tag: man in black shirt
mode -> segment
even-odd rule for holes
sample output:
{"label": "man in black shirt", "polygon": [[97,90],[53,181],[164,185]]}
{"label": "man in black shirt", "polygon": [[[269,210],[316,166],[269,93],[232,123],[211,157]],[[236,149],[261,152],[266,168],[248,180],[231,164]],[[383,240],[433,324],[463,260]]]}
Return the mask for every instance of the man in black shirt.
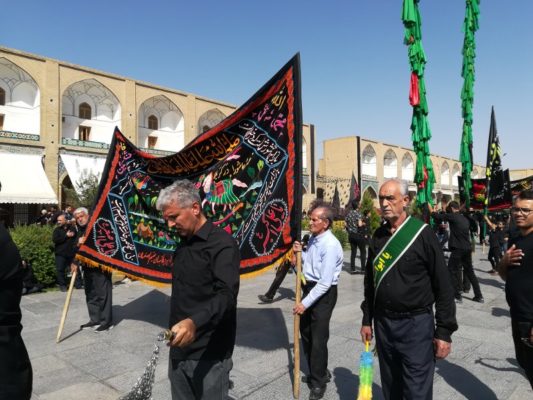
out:
{"label": "man in black shirt", "polygon": [[[112,307],[112,274],[99,268],[86,266],[83,275],[87,307],[90,320],[86,323],[81,325],[79,329],[89,329],[93,328],[96,333],[104,332],[113,328]],[[84,244],[86,230],[89,219],[89,214],[87,208],[83,207],[78,207],[73,214],[77,225],[76,248]],[[81,276],[80,271],[79,262],[75,259],[71,265],[71,272],[78,271],[78,276]]]}
{"label": "man in black shirt", "polygon": [[[445,221],[449,223],[450,230],[449,249],[451,252],[448,264],[448,268],[452,274],[453,282],[455,289],[455,298],[458,303],[462,303],[462,298],[461,294],[463,287],[463,280],[461,274],[461,267],[463,268],[463,272],[471,283],[474,293],[473,301],[483,303],[484,301],[480,288],[479,283],[473,269],[470,236],[470,222],[460,211],[459,204],[455,201],[451,201],[448,206],[445,213],[432,212],[431,216],[438,222]],[[431,205],[429,211],[433,211]]]}
{"label": "man in black shirt", "polygon": [[207,220],[202,211],[199,193],[195,186],[189,180],[180,180],[162,190],[157,201],[157,205],[169,227],[179,235],[180,241],[174,255],[170,317],[169,325],[174,335],[170,342],[169,376],[171,384],[172,398],[176,400],[221,399],[227,397],[229,389],[229,374],[232,367],[232,357],[236,333],[236,309],[239,286],[239,275],[240,257],[238,245],[231,235]]}
{"label": "man in black shirt", "polygon": [[[76,232],[74,228],[70,226],[64,214],[60,214],[57,218],[57,226],[53,232],[52,239],[54,243],[54,247],[56,266],[56,270],[57,282],[61,291],[66,292],[66,283],[65,274],[70,265],[74,255],[74,249],[76,241],[75,236],[76,236]],[[79,287],[79,283],[77,283],[76,287]]]}
{"label": "man in black shirt", "polygon": [[510,308],[512,327],[512,333],[517,361],[524,370],[533,389],[533,262],[533,191],[522,191],[517,197],[511,210],[512,216],[517,227],[520,231],[520,236],[509,238],[509,248],[504,255],[498,266],[498,272],[505,282],[506,298]]}
{"label": "man in black shirt", "polygon": [[[365,278],[365,293],[362,305],[363,317],[361,336],[364,342],[372,340],[372,321],[375,329],[383,392],[386,399],[432,399],[435,358],[445,358],[451,350],[451,335],[457,328],[453,290],[440,246],[431,228],[420,221],[416,222],[405,211],[409,201],[407,183],[395,179],[386,181],[380,188],[379,200],[385,224],[376,230],[371,240]],[[406,239],[406,246],[396,246],[397,256],[390,257],[393,242],[397,244],[402,236]],[[413,224],[417,229],[416,235],[406,234],[401,232]],[[386,270],[380,263],[381,259],[394,260]],[[376,285],[375,280],[381,274],[382,278]],[[433,317],[433,303],[436,311]]]}
{"label": "man in black shirt", "polygon": [[502,254],[502,249],[505,243],[505,239],[504,226],[503,221],[498,221],[497,223],[493,223],[486,215],[485,217],[486,222],[489,228],[489,248],[488,259],[491,264],[492,269],[487,272],[493,274],[497,274],[497,265],[499,264]]}

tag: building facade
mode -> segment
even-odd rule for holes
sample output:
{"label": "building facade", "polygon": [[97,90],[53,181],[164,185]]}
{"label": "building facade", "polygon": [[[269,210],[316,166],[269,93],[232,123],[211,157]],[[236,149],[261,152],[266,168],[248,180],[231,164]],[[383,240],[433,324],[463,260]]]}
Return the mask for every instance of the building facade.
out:
{"label": "building facade", "polygon": [[[318,161],[317,192],[317,197],[322,198],[326,201],[331,201],[336,187],[339,193],[341,207],[345,207],[348,201],[352,173],[359,183],[362,196],[366,191],[374,199],[377,207],[377,194],[380,186],[386,179],[398,178],[408,181],[410,196],[416,195],[416,186],[413,180],[415,171],[416,155],[412,150],[399,146],[375,141],[357,136],[351,136],[327,140],[323,141],[323,158]],[[447,201],[459,196],[458,179],[461,174],[461,163],[457,160],[432,154],[431,158],[433,165],[436,181],[434,188],[434,195],[436,200],[443,199]],[[479,165],[474,165],[471,178],[483,178],[485,173],[485,168]]]}
{"label": "building facade", "polygon": [[[54,204],[64,205],[64,187],[75,188],[83,174],[101,174],[116,125],[135,145],[155,155],[163,156],[179,151],[194,138],[217,124],[237,109],[234,105],[169,88],[162,87],[109,73],[0,46],[0,182],[2,186],[0,193],[0,207],[8,209],[12,223],[31,223],[43,206]],[[314,125],[303,125],[303,195],[304,207],[315,197],[314,164]]]}

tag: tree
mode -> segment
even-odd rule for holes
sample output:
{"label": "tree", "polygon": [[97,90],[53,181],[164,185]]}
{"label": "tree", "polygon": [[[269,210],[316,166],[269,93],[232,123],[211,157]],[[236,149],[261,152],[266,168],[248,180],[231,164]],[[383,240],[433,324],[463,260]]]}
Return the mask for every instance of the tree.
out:
{"label": "tree", "polygon": [[75,208],[82,206],[90,209],[95,203],[97,198],[100,178],[91,171],[83,170],[79,178],[74,185],[78,190],[71,188],[64,188],[65,192],[66,202],[70,204]]}
{"label": "tree", "polygon": [[363,215],[367,215],[368,212],[370,212],[370,233],[373,234],[376,229],[380,226],[381,222],[381,218],[374,206],[374,201],[370,194],[366,191],[363,195],[360,205],[360,211]]}

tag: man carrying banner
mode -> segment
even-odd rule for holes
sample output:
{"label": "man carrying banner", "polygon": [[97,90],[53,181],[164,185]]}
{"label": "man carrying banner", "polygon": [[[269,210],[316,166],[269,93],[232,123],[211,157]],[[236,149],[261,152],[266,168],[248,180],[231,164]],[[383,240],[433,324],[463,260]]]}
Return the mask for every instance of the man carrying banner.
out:
{"label": "man carrying banner", "polygon": [[455,296],[456,302],[461,303],[462,299],[461,293],[464,288],[464,283],[461,273],[461,266],[472,286],[474,293],[473,301],[483,303],[484,301],[478,280],[473,270],[470,235],[470,222],[460,211],[460,205],[455,201],[451,201],[446,208],[446,213],[441,213],[433,212],[433,207],[429,205],[430,211],[432,212],[431,216],[438,222],[443,221],[448,221],[450,229],[449,248],[451,252],[447,268],[451,271],[455,292]]}
{"label": "man carrying banner", "polygon": [[533,389],[533,293],[531,289],[533,285],[533,191],[520,191],[511,210],[512,216],[517,227],[520,231],[520,236],[509,238],[509,248],[498,265],[498,271],[501,277],[506,283],[505,288],[507,301],[510,308],[512,327],[512,334],[514,342],[516,358],[519,364],[523,369]]}
{"label": "man carrying banner", "polygon": [[[81,325],[79,329],[89,329],[94,328],[95,332],[98,333],[107,331],[113,327],[112,320],[112,277],[111,273],[95,267],[85,267],[83,276],[87,307],[90,319],[87,323]],[[77,229],[76,243],[77,247],[81,246],[85,242],[86,230],[89,219],[88,209],[84,207],[79,207],[74,211],[73,215],[76,221]],[[71,272],[79,271],[79,262],[76,259],[71,265]]]}
{"label": "man carrying banner", "polygon": [[[309,229],[312,235],[308,243],[306,251],[302,253],[303,272],[306,282],[303,286],[303,300],[293,308],[293,313],[301,315],[300,331],[304,350],[309,368],[309,375],[302,380],[309,385],[311,390],[309,400],[319,400],[324,396],[327,384],[331,380],[331,375],[327,368],[328,362],[328,351],[327,344],[329,337],[329,325],[331,316],[337,300],[337,285],[343,262],[343,253],[342,246],[331,231],[334,216],[334,212],[331,206],[319,204],[312,208],[310,216]],[[294,252],[302,252],[302,244],[295,241],[293,247]]]}
{"label": "man carrying banner", "polygon": [[[373,335],[372,322],[374,323],[384,399],[432,399],[435,358],[445,358],[451,351],[451,335],[457,328],[453,290],[445,263],[443,253],[431,228],[418,219],[407,215],[406,210],[409,200],[407,183],[393,178],[382,185],[379,192],[379,202],[385,224],[376,230],[370,243],[368,265],[366,269],[364,301],[361,305],[363,316],[361,335],[363,342],[370,341]],[[437,312],[433,317],[433,303]]]}
{"label": "man carrying banner", "polygon": [[232,367],[232,357],[236,333],[236,309],[239,286],[239,275],[240,257],[238,245],[231,235],[208,221],[202,211],[199,193],[193,183],[187,180],[180,180],[160,191],[156,206],[160,210],[169,228],[179,235],[180,241],[174,254],[170,318],[169,325],[174,337],[170,340],[169,375],[171,386],[172,399],[177,400],[221,399],[228,397],[229,385],[229,374]]}

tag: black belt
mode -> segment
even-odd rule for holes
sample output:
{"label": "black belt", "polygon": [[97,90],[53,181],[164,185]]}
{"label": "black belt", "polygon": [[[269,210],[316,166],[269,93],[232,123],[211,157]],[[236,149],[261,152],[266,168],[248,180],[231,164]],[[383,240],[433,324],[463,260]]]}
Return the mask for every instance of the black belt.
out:
{"label": "black belt", "polygon": [[376,314],[382,315],[388,318],[395,319],[407,318],[423,314],[428,314],[432,312],[432,308],[430,307],[425,307],[423,308],[417,309],[406,312],[398,312],[390,310],[385,310],[387,309],[377,311]]}

